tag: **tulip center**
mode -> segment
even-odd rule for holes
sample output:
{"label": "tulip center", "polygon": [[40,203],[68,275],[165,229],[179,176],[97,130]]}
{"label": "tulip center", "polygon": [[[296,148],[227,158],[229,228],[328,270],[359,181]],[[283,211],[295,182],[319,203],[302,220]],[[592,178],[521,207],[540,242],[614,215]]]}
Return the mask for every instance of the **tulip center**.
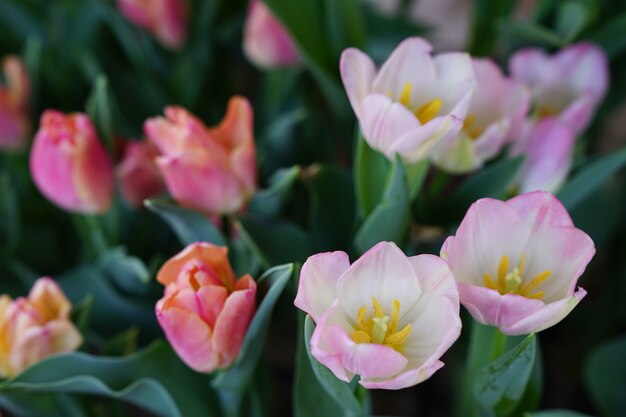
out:
{"label": "tulip center", "polygon": [[549,117],[554,116],[558,114],[558,111],[549,106],[539,106],[535,111],[535,116],[539,119],[543,119]]}
{"label": "tulip center", "polygon": [[[440,98],[435,98],[416,108],[411,105],[411,95],[413,86],[411,82],[406,82],[397,100],[407,108],[412,111],[421,124],[423,125],[435,118],[441,109],[443,102]],[[391,91],[387,95],[392,96]]]}
{"label": "tulip center", "polygon": [[553,273],[549,270],[545,270],[531,279],[526,281],[524,280],[525,256],[522,255],[519,265],[510,270],[510,262],[508,256],[504,255],[501,259],[498,268],[496,280],[488,273],[484,273],[484,281],[487,288],[494,289],[498,291],[501,295],[508,294],[517,294],[528,298],[541,299],[544,295],[544,291],[533,291]]}
{"label": "tulip center", "polygon": [[397,351],[401,351],[403,344],[408,337],[411,331],[411,324],[408,324],[398,331],[397,328],[399,317],[400,303],[396,298],[393,302],[393,311],[391,316],[384,314],[383,309],[375,297],[372,297],[372,306],[373,314],[368,315],[368,309],[365,304],[358,310],[357,317],[357,325],[351,336],[353,341],[357,343],[369,343],[382,344],[392,348]]}
{"label": "tulip center", "polygon": [[471,139],[471,140],[475,140],[483,134],[484,130],[480,127],[475,124],[476,119],[474,115],[469,115],[465,118],[462,129]]}

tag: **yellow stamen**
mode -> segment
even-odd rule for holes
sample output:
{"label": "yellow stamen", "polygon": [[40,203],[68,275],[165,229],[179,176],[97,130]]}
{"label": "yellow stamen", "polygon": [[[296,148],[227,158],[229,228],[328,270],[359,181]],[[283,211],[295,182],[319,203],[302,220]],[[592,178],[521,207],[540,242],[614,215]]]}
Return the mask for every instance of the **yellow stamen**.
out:
{"label": "yellow stamen", "polygon": [[436,98],[426,103],[420,107],[414,112],[416,116],[422,125],[424,125],[435,117],[441,109],[443,102],[440,98]]}
{"label": "yellow stamen", "polygon": [[551,274],[551,270],[546,270],[541,273],[537,275],[530,281],[520,288],[520,294],[525,295],[529,294],[532,291],[547,279]]}
{"label": "yellow stamen", "polygon": [[393,300],[393,310],[391,315],[385,315],[383,308],[376,298],[372,296],[372,305],[373,315],[368,315],[366,305],[358,309],[356,323],[353,328],[354,330],[351,335],[352,340],[356,343],[373,343],[385,345],[399,351],[403,348],[403,344],[410,334],[412,326],[409,324],[405,325],[400,331],[396,331],[399,322],[400,314],[400,302],[396,299]]}
{"label": "yellow stamen", "polygon": [[521,257],[519,267],[519,272],[521,276],[524,272],[525,265],[526,259],[526,258],[525,254],[522,254]]}
{"label": "yellow stamen", "polygon": [[379,318],[383,317],[383,310],[381,306],[375,297],[372,297],[372,301],[374,310],[374,316]]}
{"label": "yellow stamen", "polygon": [[403,329],[390,335],[385,338],[385,344],[390,345],[393,347],[403,344],[410,334],[412,328],[411,324],[407,324]]}
{"label": "yellow stamen", "polygon": [[507,272],[509,268],[509,260],[508,256],[504,255],[502,257],[498,267],[498,283],[500,287],[501,288],[505,288],[506,284],[505,280]]}
{"label": "yellow stamen", "polygon": [[361,330],[357,330],[352,333],[352,340],[356,343],[370,343],[371,339],[369,334]]}
{"label": "yellow stamen", "polygon": [[399,316],[400,303],[397,299],[393,299],[393,311],[390,325],[389,326],[389,333],[394,333],[396,329]]}
{"label": "yellow stamen", "polygon": [[485,273],[484,275],[484,279],[486,287],[490,289],[497,289],[497,288],[492,279],[492,278],[489,273]]}
{"label": "yellow stamen", "polygon": [[367,310],[366,306],[362,306],[358,311],[357,316],[360,329],[364,331],[369,331],[369,328],[366,323],[365,317]]}
{"label": "yellow stamen", "polygon": [[532,293],[538,287],[552,274],[549,270],[544,271],[533,278],[529,280],[524,280],[523,275],[525,271],[526,257],[523,253],[520,258],[519,265],[510,270],[511,263],[507,255],[502,256],[497,269],[497,280],[494,281],[492,275],[486,272],[483,275],[484,282],[486,288],[497,290],[501,294],[517,294],[528,298],[541,299],[545,294],[544,290]]}
{"label": "yellow stamen", "polygon": [[399,98],[399,102],[403,104],[406,107],[408,107],[410,103],[411,97],[412,88],[412,84],[411,82],[407,82],[404,86]]}

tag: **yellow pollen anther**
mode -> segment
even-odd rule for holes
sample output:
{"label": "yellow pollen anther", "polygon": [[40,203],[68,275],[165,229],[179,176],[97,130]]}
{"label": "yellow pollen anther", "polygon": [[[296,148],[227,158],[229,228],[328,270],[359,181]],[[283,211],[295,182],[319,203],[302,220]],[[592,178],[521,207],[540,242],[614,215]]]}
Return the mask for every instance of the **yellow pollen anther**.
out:
{"label": "yellow pollen anther", "polygon": [[416,116],[422,125],[426,124],[428,122],[434,118],[438,114],[443,104],[443,100],[436,98],[426,103],[420,107],[414,112]]}
{"label": "yellow pollen anther", "polygon": [[465,119],[462,128],[463,131],[469,135],[472,140],[474,140],[481,136],[484,130],[475,125],[476,119],[474,115],[468,115]]}
{"label": "yellow pollen anther", "polygon": [[524,254],[520,258],[519,266],[510,271],[510,260],[505,254],[501,259],[497,271],[497,280],[495,281],[489,273],[484,273],[483,277],[486,288],[497,290],[501,294],[517,294],[528,298],[541,299],[544,295],[544,291],[532,292],[540,285],[551,275],[551,271],[546,270],[537,275],[533,278],[529,280],[524,280],[524,275],[526,259]]}
{"label": "yellow pollen anther", "polygon": [[378,302],[375,297],[372,297],[372,301],[374,310],[374,313],[375,317],[383,317],[383,310],[381,306]]}
{"label": "yellow pollen anther", "polygon": [[509,268],[509,260],[508,256],[504,255],[501,259],[498,268],[498,285],[501,287],[505,287],[505,282],[506,274]]}
{"label": "yellow pollen anther", "polygon": [[385,344],[391,345],[392,347],[395,345],[401,345],[407,339],[410,334],[412,328],[411,324],[407,324],[403,329],[388,336],[385,340]]}
{"label": "yellow pollen anther", "polygon": [[400,103],[407,107],[409,106],[411,98],[412,87],[412,83],[411,82],[407,82],[404,86],[400,95],[399,100]]}
{"label": "yellow pollen anther", "polygon": [[357,343],[370,343],[371,339],[369,334],[361,330],[357,330],[352,333],[352,339]]}
{"label": "yellow pollen anther", "polygon": [[403,344],[409,336],[411,331],[411,324],[407,324],[400,331],[396,331],[400,317],[400,302],[396,299],[393,300],[393,309],[391,315],[385,315],[383,308],[375,297],[372,297],[372,310],[373,314],[368,316],[368,310],[366,306],[362,306],[357,313],[356,327],[351,335],[352,340],[357,343],[373,343],[385,345],[399,351],[403,348]]}

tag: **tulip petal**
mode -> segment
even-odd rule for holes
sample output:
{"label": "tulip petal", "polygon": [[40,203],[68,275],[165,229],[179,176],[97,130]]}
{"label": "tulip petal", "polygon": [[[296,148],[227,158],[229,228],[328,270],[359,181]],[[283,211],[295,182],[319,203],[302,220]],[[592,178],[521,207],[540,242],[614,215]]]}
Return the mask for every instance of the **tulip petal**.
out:
{"label": "tulip petal", "polygon": [[549,192],[541,191],[534,191],[511,198],[507,202],[524,219],[527,224],[531,224],[535,230],[550,226],[573,227],[574,225],[567,211],[560,201]]}
{"label": "tulip petal", "polygon": [[443,101],[441,112],[445,114],[449,113],[459,118],[464,119],[467,113],[473,91],[475,87],[475,79],[470,56],[465,53],[456,52],[437,55],[433,60],[436,69],[437,77],[437,85],[433,96]]}
{"label": "tulip petal", "polygon": [[235,284],[235,276],[228,260],[228,249],[205,242],[197,242],[187,246],[185,249],[169,260],[162,266],[157,275],[157,281],[164,285],[175,282],[186,264],[190,261],[197,260],[206,264],[217,274],[222,282],[228,287],[233,288]]}
{"label": "tulip petal", "polygon": [[353,109],[358,118],[361,118],[361,109],[362,103],[366,96],[371,92],[372,84],[376,75],[376,67],[370,57],[361,51],[355,48],[349,48],[343,51],[340,61],[340,74],[349,99]]}
{"label": "tulip petal", "polygon": [[49,321],[57,319],[68,319],[71,308],[71,304],[57,284],[50,277],[44,277],[37,280],[31,289],[28,298],[29,302],[38,312],[41,317],[44,321]]}

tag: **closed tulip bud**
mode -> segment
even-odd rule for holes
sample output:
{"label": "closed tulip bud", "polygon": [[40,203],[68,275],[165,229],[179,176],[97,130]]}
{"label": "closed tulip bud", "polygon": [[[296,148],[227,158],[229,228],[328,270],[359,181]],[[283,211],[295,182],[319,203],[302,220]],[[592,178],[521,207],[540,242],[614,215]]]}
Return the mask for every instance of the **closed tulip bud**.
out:
{"label": "closed tulip bud", "polygon": [[256,153],[253,133],[252,110],[248,101],[241,97],[233,97],[229,103],[226,116],[218,126],[208,129],[204,123],[181,107],[168,107],[165,111],[166,118],[156,118],[148,120],[145,124],[144,129],[147,136],[158,148],[162,156],[157,158],[157,163],[170,193],[179,204],[196,209],[210,215],[220,215],[233,213],[243,208],[256,190]]}
{"label": "closed tulip bud", "polygon": [[161,44],[170,48],[178,48],[184,43],[187,27],[187,16],[188,4],[187,0],[117,0],[118,7],[123,15],[129,20],[138,26],[147,30],[153,34]]}
{"label": "closed tulip bud", "polygon": [[133,207],[141,207],[145,199],[155,196],[165,190],[165,184],[155,161],[158,154],[156,150],[151,143],[145,142],[129,141],[125,146],[123,157],[117,168],[117,173],[120,183],[122,194],[126,201]]}
{"label": "closed tulip bud", "polygon": [[294,66],[299,64],[300,60],[298,52],[290,35],[281,23],[263,2],[258,0],[251,0],[244,28],[243,50],[248,60],[258,67],[265,69]]}
{"label": "closed tulip bud", "polygon": [[114,184],[113,168],[109,156],[100,141],[93,125],[87,115],[80,113],[66,115],[56,110],[47,110],[42,114],[39,130],[35,137],[30,157],[30,171],[35,184],[43,195],[60,207],[68,211],[88,214],[103,213],[108,210],[113,196]]}
{"label": "closed tulip bud", "polygon": [[22,62],[17,56],[7,56],[3,62],[3,69],[6,82],[5,86],[0,85],[0,150],[16,150],[23,149],[27,144],[30,127],[29,114],[29,104],[30,84],[28,75]]}
{"label": "closed tulip bud", "polygon": [[227,249],[207,243],[199,242],[190,245],[177,255],[164,264],[158,273],[157,280],[166,287],[164,296],[156,305],[156,313],[158,320],[174,350],[188,366],[199,372],[207,372],[228,367],[238,356],[245,335],[255,309],[256,283],[249,274],[236,279],[227,257]]}
{"label": "closed tulip bud", "polygon": [[10,377],[39,361],[53,354],[74,351],[82,344],[82,337],[70,320],[71,305],[61,290],[51,278],[40,278],[33,287],[28,297],[14,300],[5,295],[0,297],[0,343],[3,347],[0,351],[0,377]]}

